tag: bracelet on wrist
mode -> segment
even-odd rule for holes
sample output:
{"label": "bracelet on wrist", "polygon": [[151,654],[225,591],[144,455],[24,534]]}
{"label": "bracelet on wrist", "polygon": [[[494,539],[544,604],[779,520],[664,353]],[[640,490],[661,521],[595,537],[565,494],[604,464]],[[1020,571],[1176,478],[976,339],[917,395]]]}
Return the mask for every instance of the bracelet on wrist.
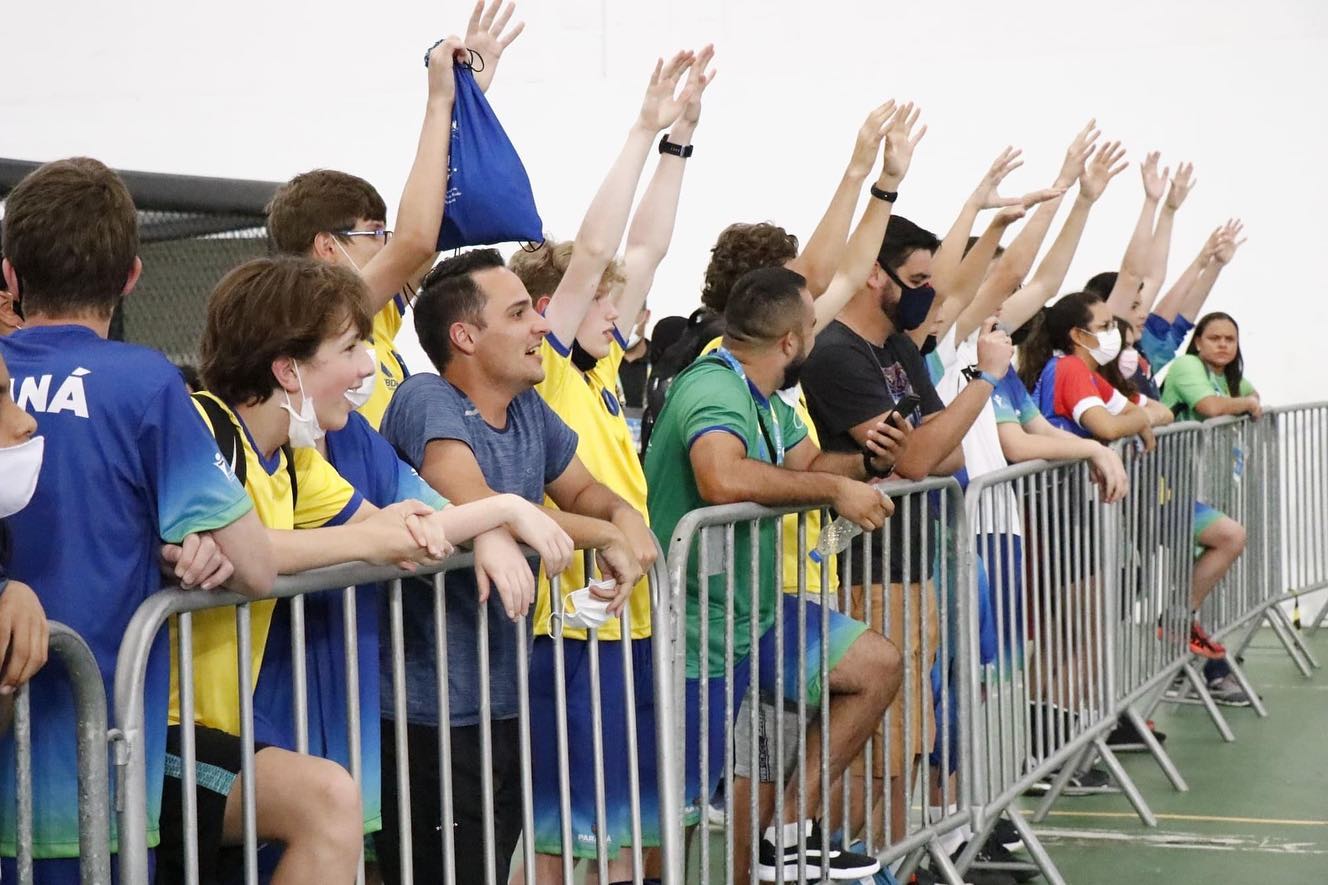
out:
{"label": "bracelet on wrist", "polygon": [[662,136],[658,146],[658,150],[660,154],[668,154],[685,159],[691,157],[693,152],[693,146],[689,144],[685,146],[674,143],[669,141],[667,133]]}
{"label": "bracelet on wrist", "polygon": [[870,192],[871,196],[889,203],[894,203],[898,196],[898,191],[887,191],[880,188],[873,184],[870,188]]}

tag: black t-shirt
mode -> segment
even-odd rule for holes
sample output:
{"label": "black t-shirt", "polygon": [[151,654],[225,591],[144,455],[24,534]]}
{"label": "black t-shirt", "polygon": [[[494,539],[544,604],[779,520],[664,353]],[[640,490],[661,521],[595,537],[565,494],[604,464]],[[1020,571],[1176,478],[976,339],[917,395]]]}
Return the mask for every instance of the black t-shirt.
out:
{"label": "black t-shirt", "polygon": [[619,382],[621,386],[624,400],[624,405],[630,408],[643,408],[645,403],[645,396],[648,362],[647,358],[643,357],[635,361],[622,360],[619,369]]}
{"label": "black t-shirt", "polygon": [[[921,405],[908,419],[915,427],[927,416],[945,409],[932,383],[925,361],[913,340],[903,332],[890,335],[882,347],[866,340],[840,321],[834,321],[816,338],[816,343],[799,377],[824,451],[857,452],[861,449],[848,430],[864,422],[890,412],[898,401],[911,393],[918,395]],[[913,540],[909,562],[909,581],[914,584],[920,579],[924,552],[921,539],[925,505],[916,497],[909,508],[909,538]],[[898,584],[903,581],[905,536],[902,509],[897,501],[897,514],[889,522],[890,553],[889,558],[890,581]],[[860,583],[862,568],[862,541],[858,538],[852,547],[854,583]],[[873,582],[880,579],[879,537],[872,541],[878,552],[878,564],[873,567]],[[934,548],[935,532],[928,531],[928,548]]]}

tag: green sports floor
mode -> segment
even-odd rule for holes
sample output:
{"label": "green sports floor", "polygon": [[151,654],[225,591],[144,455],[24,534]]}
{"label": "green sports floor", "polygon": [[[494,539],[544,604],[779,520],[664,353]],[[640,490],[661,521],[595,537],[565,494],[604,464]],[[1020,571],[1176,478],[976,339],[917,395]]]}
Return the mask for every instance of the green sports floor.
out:
{"label": "green sports floor", "polygon": [[[1175,792],[1150,755],[1122,754],[1120,758],[1159,820],[1156,829],[1143,826],[1122,794],[1064,798],[1036,829],[1069,885],[1117,885],[1121,883],[1191,883],[1275,885],[1328,882],[1328,665],[1309,680],[1304,679],[1271,632],[1263,629],[1245,654],[1246,673],[1261,693],[1270,718],[1260,720],[1251,708],[1222,708],[1237,739],[1224,744],[1201,706],[1163,704],[1155,715],[1156,728],[1168,734],[1166,747],[1191,789],[1186,793]],[[1328,628],[1308,642],[1319,663],[1328,664]]]}

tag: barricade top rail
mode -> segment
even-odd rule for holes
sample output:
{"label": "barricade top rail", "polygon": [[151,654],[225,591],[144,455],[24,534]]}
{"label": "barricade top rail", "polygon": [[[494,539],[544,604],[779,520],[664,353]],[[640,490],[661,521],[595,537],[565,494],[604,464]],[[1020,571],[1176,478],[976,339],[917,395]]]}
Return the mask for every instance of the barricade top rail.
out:
{"label": "barricade top rail", "polygon": [[1318,409],[1328,408],[1328,400],[1319,401],[1266,407],[1264,409],[1264,414],[1281,414]]}

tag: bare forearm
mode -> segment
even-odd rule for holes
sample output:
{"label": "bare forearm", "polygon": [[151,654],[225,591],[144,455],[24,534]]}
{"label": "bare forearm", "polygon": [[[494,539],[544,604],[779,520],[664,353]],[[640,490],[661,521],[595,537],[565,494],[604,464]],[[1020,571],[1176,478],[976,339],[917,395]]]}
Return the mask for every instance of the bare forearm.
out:
{"label": "bare forearm", "polygon": [[807,278],[809,291],[815,299],[828,288],[844,257],[852,218],[866,177],[850,170],[845,172],[826,210],[793,266]]}
{"label": "bare forearm", "polygon": [[704,500],[714,505],[749,502],[775,507],[831,504],[842,477],[835,474],[786,469],[752,459],[742,459],[732,462],[712,476],[697,475],[698,488]]}
{"label": "bare forearm", "polygon": [[1071,460],[1091,457],[1099,444],[1091,440],[1076,438],[1071,435],[1063,436],[1051,436],[1028,432],[1018,425],[1010,423],[999,425],[998,432],[1004,455],[1012,464],[1034,460]]}
{"label": "bare forearm", "polygon": [[[956,341],[965,340],[988,317],[992,315],[1015,288],[1017,281],[998,267],[991,269],[991,262],[1006,226],[993,222],[983,233],[963,261],[956,277],[955,290],[946,300],[944,309],[948,317],[955,317]],[[941,338],[950,329],[948,323],[936,332]]]}
{"label": "bare forearm", "polygon": [[1116,284],[1108,299],[1108,304],[1114,315],[1123,316],[1128,315],[1141,282],[1147,274],[1147,259],[1152,240],[1154,219],[1157,214],[1157,200],[1146,196],[1133,233],[1123,258]]}
{"label": "bare forearm", "polygon": [[1203,259],[1202,254],[1189,264],[1165,295],[1158,301],[1155,308],[1151,312],[1172,323],[1188,301],[1189,294],[1197,282],[1203,266]]}
{"label": "bare forearm", "polygon": [[1179,313],[1192,323],[1196,320],[1212,290],[1216,281],[1224,266],[1215,261],[1209,261],[1199,272],[1193,285],[1188,293]]}
{"label": "bare forearm", "polygon": [[969,383],[945,409],[915,429],[908,447],[896,467],[896,473],[906,478],[917,480],[933,474],[952,452],[960,446],[963,438],[979,415],[991,395],[993,388],[991,384],[981,379]]}
{"label": "bare forearm", "polygon": [[871,478],[866,471],[862,454],[858,453],[845,453],[821,451],[811,463],[808,469],[814,472],[833,474],[856,480],[864,481]]}
{"label": "bare forearm", "polygon": [[621,533],[609,522],[599,519],[547,507],[546,512],[572,540],[576,549],[601,549],[621,540]]}
{"label": "bare forearm", "polygon": [[980,209],[978,202],[971,198],[963,204],[955,221],[943,240],[933,259],[933,286],[945,297],[956,288],[956,276],[959,270],[970,235]]}
{"label": "bare forearm", "polygon": [[823,294],[815,298],[814,307],[817,334],[830,324],[859,290],[872,270],[892,212],[892,204],[875,198],[870,198],[861,220],[851,238],[840,269]]}
{"label": "bare forearm", "polygon": [[1002,317],[1006,327],[1013,329],[1023,325],[1060,291],[1083,235],[1093,202],[1080,194],[1074,202],[1063,226],[1051,248],[1041,262],[1029,283],[1014,293],[1005,303],[1002,309]]}
{"label": "bare forearm", "polygon": [[1164,205],[1159,213],[1148,255],[1148,266],[1140,293],[1143,310],[1150,311],[1166,276],[1175,217],[1175,209]]}
{"label": "bare forearm", "polygon": [[356,561],[369,561],[373,555],[364,541],[364,535],[349,524],[334,527],[288,530],[266,529],[273,550],[277,574],[296,574],[310,569]]}

